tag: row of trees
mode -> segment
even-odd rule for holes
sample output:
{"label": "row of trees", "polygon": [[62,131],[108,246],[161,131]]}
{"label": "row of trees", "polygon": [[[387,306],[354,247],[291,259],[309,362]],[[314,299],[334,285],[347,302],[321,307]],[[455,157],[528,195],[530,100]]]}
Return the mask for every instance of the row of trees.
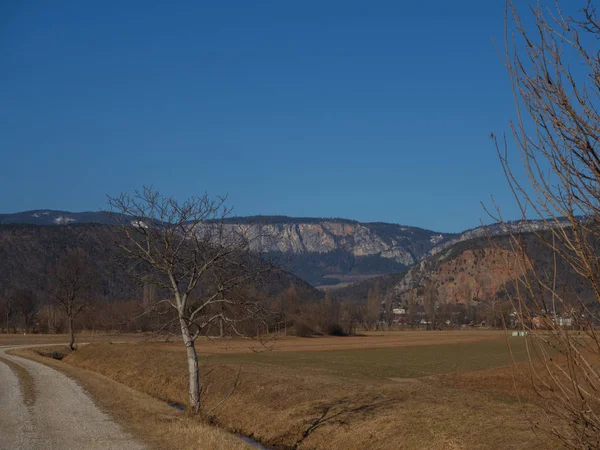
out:
{"label": "row of trees", "polygon": [[38,294],[31,290],[27,289],[18,289],[4,295],[0,300],[0,315],[2,319],[2,326],[7,334],[11,330],[15,333],[20,329],[31,331],[34,325],[39,309],[39,303]]}
{"label": "row of trees", "polygon": [[[0,299],[0,332],[8,333],[34,333],[67,334],[69,330],[69,321],[65,310],[44,293],[37,293],[28,289],[18,289]],[[85,297],[86,306],[74,319],[72,328],[76,331],[83,331],[109,333],[153,332],[160,326],[161,318],[143,313],[145,309],[142,301],[138,300],[122,301],[111,301],[101,298]]]}
{"label": "row of trees", "polygon": [[368,299],[364,302],[355,302],[335,298],[331,291],[326,291],[323,301],[318,303],[306,302],[299,302],[297,296],[296,289],[293,284],[277,299],[273,309],[276,313],[276,326],[272,331],[286,335],[293,328],[295,334],[302,336],[321,334],[343,335],[352,334],[359,328],[369,330],[381,329],[382,321],[387,321],[391,326],[391,301],[386,302],[382,310],[382,298],[380,292],[379,283],[374,290],[369,292]]}
{"label": "row of trees", "polygon": [[7,334],[12,327],[12,331],[16,333],[17,327],[26,331],[39,330],[40,326],[46,326],[48,330],[63,330],[66,324],[66,330],[70,337],[69,347],[74,350],[75,328],[74,322],[77,317],[89,304],[89,295],[93,282],[93,275],[90,269],[88,259],[84,251],[78,248],[68,250],[58,258],[51,270],[45,292],[38,293],[26,288],[17,289],[5,295],[0,305]]}
{"label": "row of trees", "polygon": [[422,288],[417,290],[418,294],[407,301],[393,300],[392,295],[382,295],[378,281],[368,292],[366,298],[361,301],[349,300],[343,296],[338,296],[335,291],[326,291],[324,300],[318,303],[306,302],[298,302],[295,288],[292,284],[282,295],[278,296],[272,308],[276,313],[274,324],[267,331],[286,335],[292,328],[294,333],[301,336],[325,334],[347,335],[360,331],[391,330],[401,328],[448,329],[478,324],[499,328],[505,325],[510,327],[515,325],[514,309],[510,301],[505,297],[496,296],[486,301],[475,299],[463,302],[442,302],[434,288]]}
{"label": "row of trees", "polygon": [[[281,335],[292,333],[300,335],[325,334],[351,334],[357,331],[368,331],[404,327],[434,329],[444,329],[485,322],[488,326],[499,327],[503,324],[511,324],[512,305],[508,300],[474,301],[462,303],[442,303],[434,296],[421,298],[421,303],[414,302],[404,303],[392,302],[390,296],[382,296],[379,282],[375,284],[362,302],[350,301],[328,290],[322,302],[316,303],[299,297],[295,284],[290,282],[289,287],[280,294],[268,297],[248,288],[241,295],[261,300],[269,314],[256,324],[254,320],[247,320],[243,326],[245,335],[267,334],[274,333]],[[49,282],[48,290],[38,293],[28,289],[18,289],[0,299],[0,315],[4,332],[69,333],[69,321],[68,306],[72,304],[72,329],[85,330],[93,332],[154,332],[173,333],[177,331],[172,325],[173,317],[168,310],[155,310],[154,305],[159,301],[156,286],[146,283],[141,287],[139,299],[124,301],[112,301],[94,297],[84,283],[72,302],[59,302]],[[224,337],[236,334],[221,320],[217,320],[207,333],[212,337]],[[70,254],[83,263],[87,257],[78,249]],[[91,272],[86,278],[91,289],[95,277]],[[394,314],[393,307],[401,308],[405,313],[401,315]],[[61,264],[63,272],[71,272],[66,270],[63,257]]]}

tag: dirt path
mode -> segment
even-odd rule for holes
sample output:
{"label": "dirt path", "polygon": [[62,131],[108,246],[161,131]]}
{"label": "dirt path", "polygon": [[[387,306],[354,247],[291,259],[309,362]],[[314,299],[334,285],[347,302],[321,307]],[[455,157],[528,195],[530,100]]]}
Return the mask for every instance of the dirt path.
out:
{"label": "dirt path", "polygon": [[17,347],[0,347],[0,450],[16,450],[99,449],[140,450],[146,448],[142,443],[136,441],[96,406],[92,400],[76,382],[54,369],[32,361],[6,354],[6,351]]}

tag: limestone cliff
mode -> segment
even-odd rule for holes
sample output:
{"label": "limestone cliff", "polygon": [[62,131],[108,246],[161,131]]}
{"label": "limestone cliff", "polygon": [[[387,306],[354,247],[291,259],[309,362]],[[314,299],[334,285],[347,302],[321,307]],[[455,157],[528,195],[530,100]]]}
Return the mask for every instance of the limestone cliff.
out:
{"label": "limestone cliff", "polygon": [[[551,249],[540,240],[537,233],[524,233],[521,238],[527,255],[514,254],[508,235],[495,235],[491,240],[487,237],[459,242],[424,259],[409,270],[390,292],[396,300],[402,303],[408,303],[415,300],[422,302],[425,298],[423,291],[435,292],[437,303],[463,303],[469,299],[484,302],[506,298],[506,292],[513,292],[520,279],[526,274],[534,273],[546,284],[555,284],[557,290],[575,295],[586,302],[588,298],[594,298],[589,283],[575,272],[566,261],[558,258],[554,269],[554,256]],[[547,239],[551,239],[548,231],[539,231]]]}
{"label": "limestone cliff", "polygon": [[469,299],[477,299],[481,301],[488,301],[498,296],[508,283],[512,283],[517,277],[523,273],[523,263],[515,254],[506,249],[489,246],[481,248],[468,248],[452,253],[452,249],[423,261],[409,270],[405,277],[396,285],[394,290],[397,298],[406,301],[420,298],[419,289],[428,286],[432,286],[436,295],[437,301],[441,303],[463,303]]}

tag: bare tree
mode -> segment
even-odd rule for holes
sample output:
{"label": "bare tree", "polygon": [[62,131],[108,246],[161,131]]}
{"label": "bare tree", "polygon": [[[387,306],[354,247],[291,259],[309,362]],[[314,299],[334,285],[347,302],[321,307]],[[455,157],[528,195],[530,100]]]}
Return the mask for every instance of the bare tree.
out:
{"label": "bare tree", "polygon": [[293,323],[293,322],[297,315],[297,291],[295,285],[291,282],[288,288],[280,297],[279,300],[280,300],[279,311],[281,315],[281,322],[283,322],[284,332],[284,336],[287,336],[287,332],[288,324]]}
{"label": "bare tree", "polygon": [[238,324],[252,319],[260,321],[265,314],[264,305],[256,298],[243,295],[243,290],[237,289],[273,267],[271,265],[248,254],[253,242],[265,238],[256,231],[261,227],[234,226],[225,222],[231,211],[225,204],[225,198],[211,199],[208,195],[194,196],[183,202],[162,195],[148,186],[132,195],[122,194],[117,197],[109,197],[110,213],[118,224],[124,238],[120,246],[127,256],[138,265],[138,271],[143,274],[143,279],[170,293],[169,298],[158,301],[156,306],[166,306],[176,313],[174,320],[179,328],[187,354],[189,382],[188,386],[190,407],[197,413],[201,410],[201,383],[195,343],[198,337],[207,334],[213,326],[221,323],[233,333],[241,336],[245,334]]}
{"label": "bare tree", "polygon": [[380,283],[378,279],[373,289],[374,290],[369,289],[367,299],[365,311],[365,320],[367,329],[377,329],[381,313],[381,294]]}
{"label": "bare tree", "polygon": [[423,305],[425,309],[425,313],[427,318],[429,319],[430,325],[428,324],[427,328],[431,330],[435,329],[436,317],[437,310],[438,306],[439,296],[436,285],[432,282],[428,280],[427,284],[422,287],[422,293]]}
{"label": "bare tree", "polygon": [[339,313],[340,321],[347,334],[352,335],[356,334],[357,325],[361,322],[361,316],[360,305],[352,301],[344,301],[340,303],[339,309]]}
{"label": "bare tree", "polygon": [[11,295],[5,295],[3,299],[2,305],[3,309],[3,318],[5,321],[6,329],[6,333],[9,334],[10,320],[11,317],[14,313],[14,306],[13,299]]}
{"label": "bare tree", "polygon": [[391,293],[389,293],[385,296],[384,303],[384,316],[388,331],[392,329],[393,319],[393,298]]}
{"label": "bare tree", "polygon": [[[586,449],[600,447],[600,375],[598,364],[600,357],[600,339],[596,330],[600,297],[600,115],[599,107],[600,75],[600,23],[590,0],[579,12],[565,13],[557,1],[548,8],[539,2],[530,7],[534,26],[529,27],[514,4],[508,0],[506,13],[505,62],[511,77],[518,119],[511,124],[512,139],[519,152],[519,163],[526,175],[509,163],[509,139],[492,136],[508,181],[524,218],[542,220],[544,231],[531,227],[525,221],[516,226],[505,222],[513,252],[519,256],[518,280],[513,291],[507,291],[521,327],[529,333],[527,348],[530,353],[531,378],[536,391],[545,400],[541,403],[549,420],[541,426],[540,431],[549,430],[569,448]],[[544,270],[534,266],[530,246],[524,232],[531,232],[553,255],[552,269]],[[579,292],[563,282],[568,271],[587,283],[587,291]],[[499,208],[489,213],[502,222]],[[562,6],[573,7],[565,1]]]}
{"label": "bare tree", "polygon": [[67,318],[69,341],[69,349],[75,350],[75,331],[74,322],[76,318],[89,304],[90,300],[89,295],[92,284],[92,277],[89,265],[89,260],[83,249],[79,248],[72,248],[59,257],[51,273],[49,292],[59,308],[64,311]]}
{"label": "bare tree", "polygon": [[19,312],[23,320],[23,326],[26,331],[31,331],[35,321],[38,310],[39,303],[37,294],[30,289],[24,288],[20,288],[13,292],[11,301],[14,309]]}
{"label": "bare tree", "polygon": [[466,316],[463,320],[469,325],[473,319],[472,309],[472,305],[473,291],[471,285],[469,284],[469,280],[464,280],[461,284],[460,282],[457,289],[457,293],[459,297],[457,297],[457,301],[462,299],[465,305],[466,309]]}
{"label": "bare tree", "polygon": [[339,324],[339,318],[340,314],[339,307],[339,302],[332,296],[331,290],[327,289],[322,302],[314,310],[315,315],[312,320],[322,334],[329,334],[332,328]]}

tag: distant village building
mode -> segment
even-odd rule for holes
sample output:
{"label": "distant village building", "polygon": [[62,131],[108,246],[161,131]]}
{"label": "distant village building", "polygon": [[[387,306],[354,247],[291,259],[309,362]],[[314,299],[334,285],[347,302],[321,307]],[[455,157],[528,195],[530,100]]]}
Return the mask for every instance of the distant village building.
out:
{"label": "distant village building", "polygon": [[556,321],[559,326],[564,327],[571,327],[572,325],[572,318],[567,316],[568,317],[560,317],[556,318]]}
{"label": "distant village building", "polygon": [[[570,316],[556,316],[551,318],[551,322],[560,327],[572,327],[573,321]],[[550,326],[549,323],[550,318],[546,317],[545,322],[543,317],[537,316],[532,319],[532,323],[533,327],[538,328],[546,328]]]}

